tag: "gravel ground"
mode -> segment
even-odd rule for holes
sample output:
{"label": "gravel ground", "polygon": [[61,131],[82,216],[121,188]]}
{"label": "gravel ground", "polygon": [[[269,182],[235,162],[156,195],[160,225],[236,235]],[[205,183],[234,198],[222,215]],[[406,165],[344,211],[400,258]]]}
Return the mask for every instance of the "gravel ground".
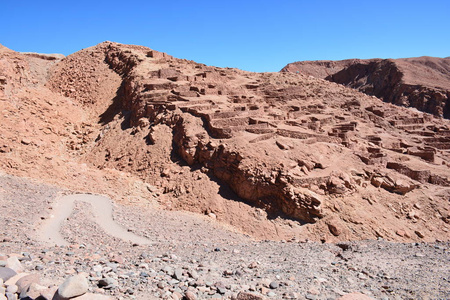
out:
{"label": "gravel ground", "polygon": [[42,219],[49,216],[51,204],[57,195],[68,192],[57,188],[32,182],[25,179],[0,175],[0,206],[2,211],[0,221],[0,259],[17,254],[25,271],[40,274],[42,283],[48,286],[61,284],[69,275],[83,272],[89,277],[89,291],[99,294],[106,294],[118,299],[178,299],[193,294],[199,299],[229,299],[240,291],[248,291],[263,295],[270,299],[336,299],[347,293],[361,292],[376,299],[450,299],[450,246],[449,242],[429,244],[421,243],[412,244],[392,243],[381,240],[324,244],[312,242],[281,241],[256,241],[247,236],[228,230],[208,217],[201,217],[188,213],[163,211],[143,207],[115,206],[114,219],[130,231],[153,241],[151,245],[136,245],[107,235],[95,221],[89,203],[77,202],[73,212],[60,231],[71,246],[42,245],[35,237]]}

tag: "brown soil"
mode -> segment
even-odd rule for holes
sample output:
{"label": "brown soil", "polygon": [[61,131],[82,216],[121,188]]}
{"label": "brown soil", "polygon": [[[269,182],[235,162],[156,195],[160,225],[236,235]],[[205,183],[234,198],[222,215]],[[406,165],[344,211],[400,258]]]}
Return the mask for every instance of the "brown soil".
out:
{"label": "brown soil", "polygon": [[391,105],[346,87],[302,74],[280,73],[252,73],[234,69],[220,69],[177,58],[143,47],[106,42],[63,58],[53,55],[21,54],[2,47],[0,51],[0,104],[3,118],[0,137],[0,168],[9,174],[30,177],[79,192],[104,194],[124,204],[140,204],[157,201],[162,208],[206,214],[258,239],[306,239],[329,241],[383,238],[394,241],[432,241],[449,239],[450,123],[427,114]]}

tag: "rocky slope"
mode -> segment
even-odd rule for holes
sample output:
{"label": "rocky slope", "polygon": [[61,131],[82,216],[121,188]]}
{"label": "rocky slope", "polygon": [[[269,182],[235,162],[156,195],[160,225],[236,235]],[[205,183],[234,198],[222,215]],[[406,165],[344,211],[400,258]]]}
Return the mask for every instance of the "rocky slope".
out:
{"label": "rocky slope", "polygon": [[36,178],[82,192],[104,193],[124,203],[157,200],[162,207],[207,214],[248,234],[260,239],[306,239],[332,241],[381,237],[397,241],[425,241],[448,240],[450,183],[449,175],[450,123],[427,114],[391,105],[343,86],[300,74],[282,73],[255,73],[212,67],[173,57],[144,47],[106,42],[63,58],[19,53],[1,48],[2,91],[1,100],[4,123],[2,127],[0,165],[7,173]]}
{"label": "rocky slope", "polygon": [[355,59],[339,61],[308,61],[291,63],[282,69],[282,72],[297,72],[321,78],[351,87],[369,95],[373,95],[387,102],[403,106],[410,107],[442,117],[450,119],[450,58],[422,57],[417,58],[395,59],[379,59],[363,60]]}
{"label": "rocky slope", "polygon": [[[234,69],[220,69],[177,58],[143,47],[106,42],[68,56],[19,53],[0,46],[0,208],[0,299],[112,299],[342,299],[449,299],[449,202],[450,122],[428,114],[391,105],[341,85],[295,73],[252,73]],[[102,194],[113,199],[113,223],[122,227],[121,234],[109,234],[100,221],[106,207],[75,199],[66,219],[57,207],[68,193]],[[42,238],[46,222],[57,219],[63,244],[55,245]],[[138,235],[145,243],[130,242],[126,237]]]}

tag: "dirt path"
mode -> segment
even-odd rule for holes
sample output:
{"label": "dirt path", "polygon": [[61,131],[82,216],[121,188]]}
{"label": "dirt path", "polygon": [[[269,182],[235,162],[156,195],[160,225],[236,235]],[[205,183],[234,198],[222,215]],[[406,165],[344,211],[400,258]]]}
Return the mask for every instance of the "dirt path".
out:
{"label": "dirt path", "polygon": [[50,218],[45,221],[39,229],[38,235],[43,243],[54,244],[61,246],[65,246],[69,244],[63,237],[60,232],[62,226],[64,222],[72,213],[75,201],[82,201],[90,204],[94,217],[94,221],[108,234],[114,237],[137,244],[148,245],[152,242],[150,240],[127,231],[127,230],[115,222],[112,217],[112,209],[111,200],[103,196],[88,194],[74,194],[64,196],[57,199],[53,206],[53,213]]}

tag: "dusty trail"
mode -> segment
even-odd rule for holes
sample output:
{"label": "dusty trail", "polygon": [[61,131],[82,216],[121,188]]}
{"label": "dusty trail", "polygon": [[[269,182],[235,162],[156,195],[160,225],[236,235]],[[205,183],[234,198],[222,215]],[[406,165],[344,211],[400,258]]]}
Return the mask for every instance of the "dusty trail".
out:
{"label": "dusty trail", "polygon": [[75,201],[82,201],[90,204],[94,217],[94,221],[109,235],[133,243],[144,245],[151,244],[150,240],[127,231],[127,230],[115,222],[112,218],[112,207],[110,199],[104,196],[88,194],[75,194],[63,196],[57,199],[53,206],[53,213],[50,218],[46,220],[38,231],[38,235],[41,241],[45,243],[62,246],[65,246],[69,244],[63,237],[60,232],[62,226],[64,222],[72,213]]}

